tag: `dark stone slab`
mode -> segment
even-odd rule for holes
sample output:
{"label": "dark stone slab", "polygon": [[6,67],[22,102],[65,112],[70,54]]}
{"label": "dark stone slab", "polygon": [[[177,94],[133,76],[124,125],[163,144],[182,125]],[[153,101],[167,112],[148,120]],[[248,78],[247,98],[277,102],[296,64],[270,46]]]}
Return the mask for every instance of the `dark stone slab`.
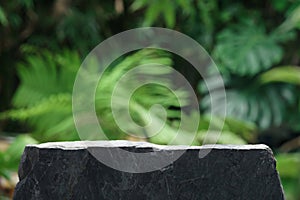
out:
{"label": "dark stone slab", "polygon": [[[222,145],[195,147],[189,147],[173,146],[169,147],[154,145],[147,143],[120,141],[111,142],[100,141],[98,142],[81,142],[49,143],[38,145],[30,145],[25,148],[19,169],[19,176],[20,180],[15,189],[14,200],[46,200],[59,199],[72,200],[76,199],[99,200],[112,200],[116,199],[127,200],[169,200],[173,199],[202,200],[235,200],[280,200],[284,199],[283,192],[278,174],[276,170],[276,163],[271,150],[265,145],[226,146]],[[91,150],[114,158],[116,163],[122,163],[122,158],[117,155],[113,155],[115,148],[133,152],[151,152],[152,157],[157,157],[162,154],[173,156],[178,152],[183,152],[182,156],[169,165],[159,170],[145,173],[130,173],[113,169],[100,162],[92,155]],[[199,150],[210,150],[209,154],[203,158],[199,158]],[[132,154],[133,161],[136,154]],[[152,163],[151,159],[145,163]]]}

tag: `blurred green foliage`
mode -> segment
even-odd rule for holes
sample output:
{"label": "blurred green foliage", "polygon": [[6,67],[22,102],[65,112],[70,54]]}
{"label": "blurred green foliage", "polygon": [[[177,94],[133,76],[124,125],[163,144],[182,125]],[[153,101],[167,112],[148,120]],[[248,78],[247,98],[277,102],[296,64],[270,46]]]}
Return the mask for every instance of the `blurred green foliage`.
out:
{"label": "blurred green foliage", "polygon": [[[76,74],[84,57],[99,43],[110,36],[128,29],[144,26],[155,26],[171,28],[186,34],[198,41],[213,57],[225,82],[227,97],[227,114],[223,131],[218,141],[223,144],[265,143],[273,148],[277,161],[277,165],[288,200],[299,200],[300,174],[299,150],[300,122],[300,48],[300,0],[283,1],[279,0],[255,1],[212,0],[208,1],[198,0],[150,1],[143,0],[85,1],[79,0],[71,1],[67,0],[45,1],[24,0],[0,2],[0,94],[1,98],[0,109],[0,132],[15,138],[8,149],[0,152],[0,175],[9,179],[10,171],[16,171],[21,154],[26,144],[50,141],[78,140],[72,116],[72,89]],[[210,98],[203,80],[192,70],[190,64],[179,61],[174,54],[153,50],[141,50],[124,56],[117,60],[99,83],[96,94],[96,109],[104,128],[110,139],[131,139],[114,122],[110,107],[111,95],[115,82],[127,71],[140,64],[146,64],[153,61],[173,67],[183,74],[190,81],[198,96],[201,110],[201,120],[199,126],[199,132],[194,143],[200,146],[210,125],[216,129],[222,127],[222,121],[215,115],[210,123]],[[166,126],[157,137],[150,139],[151,143],[167,143],[173,137],[180,121],[180,110],[176,96],[165,88],[153,84],[139,89],[133,96],[130,106],[132,116],[137,123],[146,124],[149,108],[154,104],[163,105],[168,115]],[[207,140],[213,142],[219,135],[212,130]],[[189,133],[185,133],[177,143],[184,143],[184,138],[190,137]],[[169,73],[168,67],[156,73],[160,75]],[[155,113],[155,119],[161,120],[160,113]],[[184,98],[189,98],[181,91],[177,92]],[[132,135],[141,135],[131,128]],[[122,110],[122,98],[118,102]]]}

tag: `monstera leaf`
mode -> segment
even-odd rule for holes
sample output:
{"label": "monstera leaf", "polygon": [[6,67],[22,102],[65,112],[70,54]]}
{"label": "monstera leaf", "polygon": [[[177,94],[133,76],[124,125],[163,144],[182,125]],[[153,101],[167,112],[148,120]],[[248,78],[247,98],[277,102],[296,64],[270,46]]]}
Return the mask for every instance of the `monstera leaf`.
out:
{"label": "monstera leaf", "polygon": [[279,38],[277,35],[267,34],[263,27],[254,25],[244,26],[239,25],[232,28],[226,29],[222,31],[218,35],[217,40],[217,44],[213,53],[214,57],[218,62],[222,71],[228,71],[231,73],[243,76],[247,75],[252,76],[258,73],[267,69],[281,61],[283,54],[283,50],[277,42],[283,38]]}
{"label": "monstera leaf", "polygon": [[[234,118],[248,121],[252,122],[257,123],[259,127],[263,129],[271,126],[272,125],[277,126],[286,120],[290,110],[293,109],[293,106],[297,105],[297,96],[296,89],[293,85],[281,84],[274,84],[260,85],[255,82],[249,83],[239,83],[244,86],[240,88],[235,88],[227,89],[226,94],[226,105],[227,115]],[[206,94],[200,102],[201,107],[209,113],[211,109],[210,104],[210,95]],[[214,99],[214,101],[218,101],[218,99]]]}
{"label": "monstera leaf", "polygon": [[[297,86],[299,91],[300,81],[300,67],[298,66],[281,66],[274,68],[262,74],[258,77],[258,82],[263,85],[271,83],[283,83],[292,84]],[[300,113],[299,115],[300,109],[300,102],[299,93],[295,91],[292,96],[296,96],[297,100],[296,102],[295,102],[297,105],[297,101],[299,102],[298,104],[299,106],[296,105],[294,110],[292,110],[294,111],[289,113],[289,118],[290,118],[288,126],[292,128],[293,130],[298,131],[300,130],[299,119],[300,121]]]}

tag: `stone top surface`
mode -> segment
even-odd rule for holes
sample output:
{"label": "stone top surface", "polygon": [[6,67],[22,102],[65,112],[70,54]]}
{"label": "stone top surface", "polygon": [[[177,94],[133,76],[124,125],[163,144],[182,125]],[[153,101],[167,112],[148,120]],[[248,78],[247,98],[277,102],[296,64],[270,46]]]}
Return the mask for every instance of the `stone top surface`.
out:
{"label": "stone top surface", "polygon": [[109,140],[105,141],[86,141],[64,142],[50,142],[46,143],[38,144],[27,145],[27,147],[33,147],[41,149],[54,149],[73,150],[84,149],[98,147],[103,148],[101,147],[113,148],[118,147],[122,148],[126,147],[145,148],[151,148],[159,150],[178,150],[197,149],[195,150],[202,149],[222,149],[245,150],[253,150],[257,149],[262,150],[270,150],[270,148],[264,144],[246,145],[222,145],[218,144],[212,145],[194,146],[180,145],[160,145],[154,144],[147,142],[141,142],[121,140]]}

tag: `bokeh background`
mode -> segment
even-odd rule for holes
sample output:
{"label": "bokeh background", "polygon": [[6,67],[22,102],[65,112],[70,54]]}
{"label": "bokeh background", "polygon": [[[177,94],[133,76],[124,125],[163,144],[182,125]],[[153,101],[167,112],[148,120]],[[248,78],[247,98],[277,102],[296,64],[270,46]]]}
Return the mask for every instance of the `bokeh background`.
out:
{"label": "bokeh background", "polygon": [[[300,47],[300,0],[237,1],[229,0],[114,0],[110,1],[58,0],[50,1],[18,0],[0,1],[0,199],[10,199],[17,179],[17,169],[25,144],[53,141],[79,140],[72,117],[72,89],[77,70],[88,52],[105,39],[122,31],[138,27],[153,26],[164,27],[176,30],[188,35],[200,43],[212,57],[218,66],[226,85],[228,114],[223,131],[217,143],[228,144],[247,144],[264,143],[271,147],[277,160],[277,165],[286,195],[287,200],[300,200]],[[184,59],[170,53],[154,50],[141,50],[124,56],[116,60],[100,82],[96,95],[96,109],[98,114],[103,116],[99,119],[109,139],[118,139],[139,140],[139,138],[123,133],[116,125],[111,114],[110,97],[113,86],[123,72],[141,64],[154,62],[172,66],[183,74],[190,81],[198,97],[201,118],[198,133],[193,145],[201,145],[210,122],[217,130],[222,124],[217,115],[209,122],[210,105],[209,97],[202,79]],[[148,85],[137,90],[131,100],[131,114],[136,123],[146,124],[148,109],[154,104],[158,103],[164,106],[168,115],[165,132],[159,137],[147,139],[151,142],[167,144],[180,122],[180,108],[175,96],[165,88],[155,85]],[[213,131],[209,134],[213,142],[217,135]],[[167,73],[165,69],[154,73]]]}

